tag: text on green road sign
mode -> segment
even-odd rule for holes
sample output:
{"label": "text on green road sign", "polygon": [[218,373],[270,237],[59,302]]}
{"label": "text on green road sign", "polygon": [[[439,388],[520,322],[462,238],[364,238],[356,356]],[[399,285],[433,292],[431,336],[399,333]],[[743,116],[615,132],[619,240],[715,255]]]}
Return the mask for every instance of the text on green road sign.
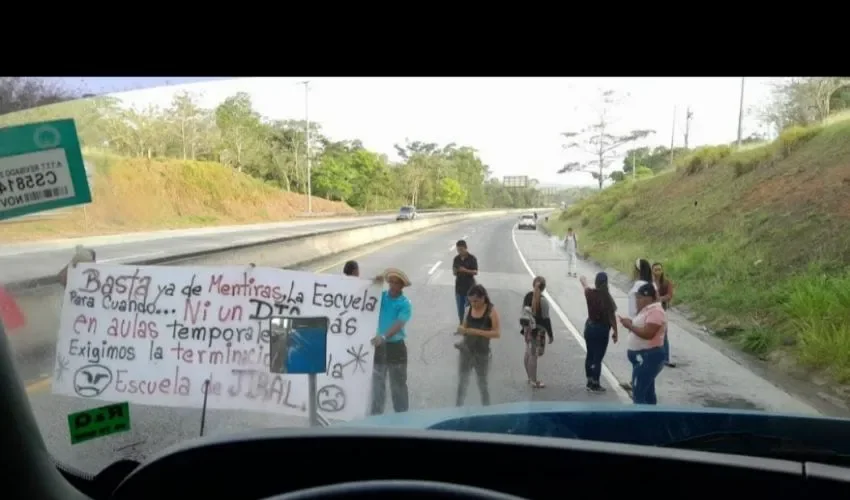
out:
{"label": "text on green road sign", "polygon": [[66,119],[9,127],[0,129],[0,220],[43,211],[83,204],[91,202],[91,194],[74,121]]}
{"label": "text on green road sign", "polygon": [[130,430],[130,423],[129,404],[125,402],[91,409],[68,415],[68,420],[71,437],[71,445],[97,438]]}

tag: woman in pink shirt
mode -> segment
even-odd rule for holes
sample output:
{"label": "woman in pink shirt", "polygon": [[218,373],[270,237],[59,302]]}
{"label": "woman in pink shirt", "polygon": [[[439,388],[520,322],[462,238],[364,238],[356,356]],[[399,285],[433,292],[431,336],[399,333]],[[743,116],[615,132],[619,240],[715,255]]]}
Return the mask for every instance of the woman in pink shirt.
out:
{"label": "woman in pink shirt", "polygon": [[658,293],[652,283],[646,283],[636,291],[637,313],[633,319],[620,317],[620,322],[629,332],[627,355],[633,367],[631,384],[634,403],[656,405],[657,401],[655,386],[655,380],[664,367],[665,359],[664,340],[667,322],[666,313],[658,300]]}

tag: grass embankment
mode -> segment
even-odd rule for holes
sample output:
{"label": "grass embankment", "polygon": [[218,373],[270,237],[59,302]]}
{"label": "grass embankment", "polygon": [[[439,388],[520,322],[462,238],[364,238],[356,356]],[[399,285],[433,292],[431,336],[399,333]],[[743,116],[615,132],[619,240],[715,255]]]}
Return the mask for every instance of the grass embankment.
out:
{"label": "grass embankment", "polygon": [[[93,181],[93,202],[85,207],[76,207],[49,219],[30,219],[26,217],[5,222],[0,227],[0,239],[6,242],[100,235],[138,231],[271,222],[289,219],[307,211],[306,195],[285,192],[217,163],[192,161],[131,159],[103,153],[90,152],[84,157],[96,170]],[[346,204],[313,197],[312,204],[314,212],[339,214],[356,212]]]}
{"label": "grass embankment", "polygon": [[850,122],[844,121],[821,127],[788,129],[773,143],[736,152],[725,146],[701,148],[679,162],[677,169],[645,180],[622,182],[572,206],[565,214],[550,219],[551,230],[562,235],[568,225],[579,231],[583,250],[594,260],[628,273],[636,257],[662,262],[671,278],[677,282],[676,302],[683,304],[721,337],[758,356],[799,374],[801,368],[809,375],[845,389],[850,381],[850,158]]}

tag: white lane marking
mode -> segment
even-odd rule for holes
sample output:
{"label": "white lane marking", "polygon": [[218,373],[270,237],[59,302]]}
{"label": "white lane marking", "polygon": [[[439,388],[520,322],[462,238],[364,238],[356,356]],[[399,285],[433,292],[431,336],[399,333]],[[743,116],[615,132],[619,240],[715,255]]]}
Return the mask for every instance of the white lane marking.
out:
{"label": "white lane marking", "polygon": [[449,248],[449,252],[451,252],[456,250],[456,248],[455,244],[452,244]]}
{"label": "white lane marking", "polygon": [[428,272],[428,275],[432,275],[437,268],[439,267],[442,262],[438,260]]}
{"label": "white lane marking", "polygon": [[[544,290],[543,295],[548,301],[550,306],[565,325],[570,333],[583,350],[587,353],[587,348],[583,336],[569,320],[564,312],[550,295],[548,290]],[[602,374],[622,402],[631,404],[633,401],[626,391],[622,388],[616,377],[607,366],[603,363],[602,370]],[[536,276],[521,251],[517,243],[514,230],[512,228],[511,233],[512,241],[518,256],[531,277]]]}
{"label": "white lane marking", "polygon": [[157,251],[159,252],[154,252],[139,254],[128,255],[106,259],[102,259],[98,260],[98,263],[104,263],[118,261],[124,261],[131,260],[144,257],[149,257],[158,256],[166,253],[163,251]]}
{"label": "white lane marking", "polygon": [[438,269],[435,274],[434,274],[430,276],[429,277],[426,282],[426,285],[429,285],[437,281],[441,275],[442,275],[443,271],[442,269]]}

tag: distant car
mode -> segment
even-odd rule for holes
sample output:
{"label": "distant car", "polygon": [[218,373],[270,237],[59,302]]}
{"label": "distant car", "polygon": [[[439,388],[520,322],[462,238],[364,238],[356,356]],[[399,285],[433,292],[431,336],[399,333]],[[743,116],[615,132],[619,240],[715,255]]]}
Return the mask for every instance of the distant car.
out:
{"label": "distant car", "polygon": [[414,220],[417,216],[416,212],[416,208],[413,206],[402,206],[396,219],[397,221],[404,220]]}
{"label": "distant car", "polygon": [[525,214],[520,217],[517,227],[521,230],[526,229],[536,230],[537,226],[535,218],[533,214]]}

